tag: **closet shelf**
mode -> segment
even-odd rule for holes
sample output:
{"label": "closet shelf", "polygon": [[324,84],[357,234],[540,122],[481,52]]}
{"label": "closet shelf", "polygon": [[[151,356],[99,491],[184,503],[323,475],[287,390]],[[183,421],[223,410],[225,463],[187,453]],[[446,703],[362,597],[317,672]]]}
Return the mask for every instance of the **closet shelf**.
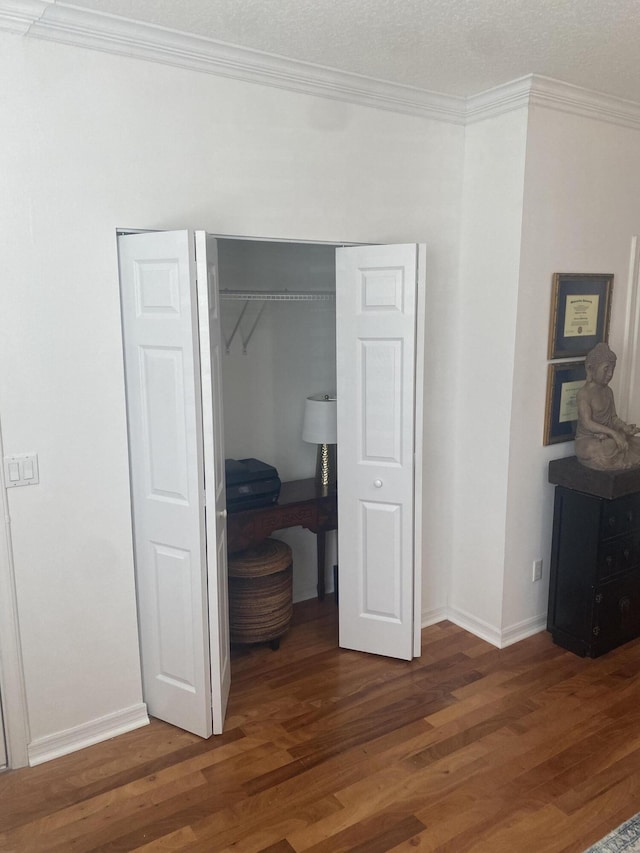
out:
{"label": "closet shelf", "polygon": [[254,301],[330,301],[335,299],[335,294],[327,291],[290,291],[286,290],[280,291],[233,291],[224,289],[220,291],[220,299],[227,300]]}
{"label": "closet shelf", "polygon": [[287,290],[277,291],[272,290],[266,291],[253,291],[249,290],[237,291],[222,289],[219,293],[221,301],[240,301],[244,303],[230,336],[225,338],[226,353],[229,354],[231,345],[242,323],[246,311],[250,302],[258,302],[262,303],[247,335],[241,334],[243,346],[243,353],[247,353],[247,347],[253,335],[267,303],[277,301],[282,302],[286,301],[309,302],[326,302],[335,300],[335,293],[327,291],[291,291]]}

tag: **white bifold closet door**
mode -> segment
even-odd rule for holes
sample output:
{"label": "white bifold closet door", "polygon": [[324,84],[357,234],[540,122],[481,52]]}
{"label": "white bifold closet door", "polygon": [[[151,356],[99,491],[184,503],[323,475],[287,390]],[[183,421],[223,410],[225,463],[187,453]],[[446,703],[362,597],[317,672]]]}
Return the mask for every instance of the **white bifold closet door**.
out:
{"label": "white bifold closet door", "polygon": [[337,327],[339,615],[341,647],[407,659],[420,655],[421,586],[419,501],[421,460],[422,336],[424,305],[424,246],[412,244],[353,247],[337,249],[336,323]]}
{"label": "white bifold closet door", "polygon": [[221,349],[215,241],[203,232],[178,231],[134,234],[119,237],[119,251],[136,572],[144,697],[151,715],[204,737],[222,731],[230,681],[226,547],[224,461],[220,365]]}

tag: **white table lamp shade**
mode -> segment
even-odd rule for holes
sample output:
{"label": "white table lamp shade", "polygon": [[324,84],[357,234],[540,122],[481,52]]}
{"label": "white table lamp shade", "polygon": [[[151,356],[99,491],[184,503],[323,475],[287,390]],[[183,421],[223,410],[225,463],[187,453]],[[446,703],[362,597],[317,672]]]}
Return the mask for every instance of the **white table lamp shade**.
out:
{"label": "white table lamp shade", "polygon": [[320,444],[337,444],[337,404],[335,396],[316,394],[306,398],[305,406],[302,437],[305,442]]}

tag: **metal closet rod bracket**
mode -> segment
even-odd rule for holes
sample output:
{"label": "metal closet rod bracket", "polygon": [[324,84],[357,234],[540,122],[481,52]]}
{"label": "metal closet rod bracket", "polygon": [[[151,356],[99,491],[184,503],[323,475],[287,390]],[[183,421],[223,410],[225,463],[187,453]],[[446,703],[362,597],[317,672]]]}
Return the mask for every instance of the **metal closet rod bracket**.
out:
{"label": "metal closet rod bracket", "polygon": [[[243,353],[246,354],[248,345],[254,333],[268,302],[335,301],[335,294],[327,291],[290,291],[285,289],[281,291],[242,291],[220,290],[220,298],[224,301],[243,301],[244,303],[230,336],[225,338],[226,353],[229,354],[232,343],[239,330],[241,335],[243,347]],[[242,334],[241,325],[249,304],[254,301],[258,301],[262,303],[247,335]]]}

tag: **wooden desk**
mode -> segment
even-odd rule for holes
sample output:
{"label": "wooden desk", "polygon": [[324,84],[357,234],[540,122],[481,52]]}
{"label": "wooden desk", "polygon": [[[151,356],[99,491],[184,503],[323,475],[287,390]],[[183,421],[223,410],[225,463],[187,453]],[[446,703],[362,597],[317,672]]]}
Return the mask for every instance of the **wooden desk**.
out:
{"label": "wooden desk", "polygon": [[322,600],[325,594],[325,536],[327,531],[337,529],[337,492],[335,486],[325,490],[318,486],[314,478],[282,483],[278,502],[264,507],[229,513],[227,517],[227,536],[229,554],[257,545],[274,531],[297,526],[302,526],[316,534],[317,542],[317,597]]}

